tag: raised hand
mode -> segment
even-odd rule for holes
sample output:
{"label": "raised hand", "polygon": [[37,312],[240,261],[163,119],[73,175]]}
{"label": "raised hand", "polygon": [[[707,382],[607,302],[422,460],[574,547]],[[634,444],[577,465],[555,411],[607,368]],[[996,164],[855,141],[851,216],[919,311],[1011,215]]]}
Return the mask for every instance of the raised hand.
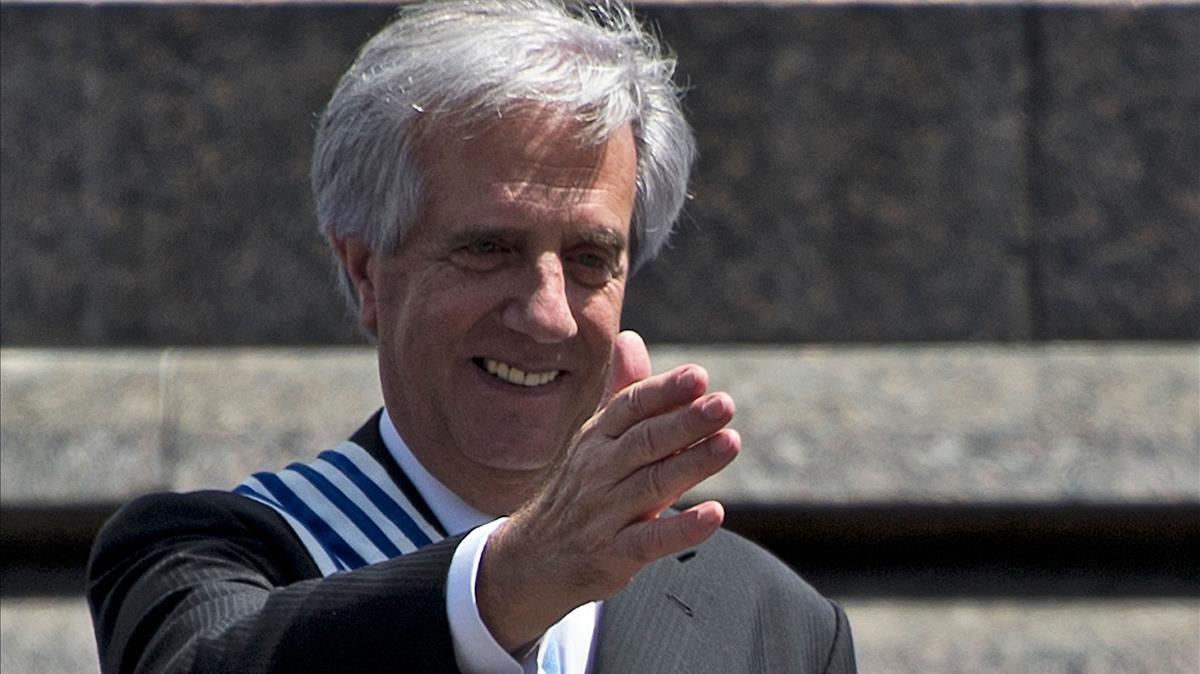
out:
{"label": "raised hand", "polygon": [[719,528],[724,515],[720,503],[709,501],[672,516],[662,516],[663,511],[689,489],[726,466],[741,450],[738,433],[726,427],[734,416],[734,400],[724,392],[707,393],[708,375],[699,365],[685,365],[651,377],[649,357],[642,339],[630,331],[619,334],[614,351],[611,397],[578,432],[559,467],[539,494],[493,534],[484,552],[476,590],[481,616],[500,645],[511,651],[536,638],[570,610],[589,601],[606,598],[622,589],[641,568],[655,560],[701,543]]}

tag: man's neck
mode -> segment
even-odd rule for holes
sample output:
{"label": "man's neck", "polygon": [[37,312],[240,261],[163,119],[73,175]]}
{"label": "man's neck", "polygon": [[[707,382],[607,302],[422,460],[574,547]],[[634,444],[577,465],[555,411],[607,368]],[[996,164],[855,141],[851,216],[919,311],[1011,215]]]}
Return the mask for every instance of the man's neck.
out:
{"label": "man's neck", "polygon": [[516,473],[507,481],[503,475],[469,476],[439,464],[435,457],[420,456],[400,435],[385,408],[379,422],[380,435],[389,453],[409,478],[451,535],[465,531],[493,518],[510,514],[521,506],[532,494],[529,473]]}

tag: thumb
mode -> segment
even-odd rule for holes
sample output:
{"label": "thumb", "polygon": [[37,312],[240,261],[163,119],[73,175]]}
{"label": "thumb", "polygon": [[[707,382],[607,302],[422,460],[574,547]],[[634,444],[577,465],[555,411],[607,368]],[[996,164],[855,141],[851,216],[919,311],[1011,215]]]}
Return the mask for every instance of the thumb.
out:
{"label": "thumb", "polygon": [[610,379],[608,388],[601,402],[605,404],[618,392],[630,385],[646,378],[652,374],[651,363],[647,348],[641,336],[630,329],[619,333],[614,343]]}

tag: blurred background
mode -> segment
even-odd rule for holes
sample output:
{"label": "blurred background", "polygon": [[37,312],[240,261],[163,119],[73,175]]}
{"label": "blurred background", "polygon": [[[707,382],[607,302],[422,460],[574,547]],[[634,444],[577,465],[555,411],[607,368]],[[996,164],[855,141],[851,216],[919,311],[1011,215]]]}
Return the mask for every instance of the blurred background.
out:
{"label": "blurred background", "polygon": [[[624,321],[649,341],[656,371],[697,360],[736,398],[746,450],[734,466],[687,497],[723,499],[731,527],[762,542],[848,610],[863,672],[1200,672],[1200,333],[1200,5],[1165,3],[713,3],[682,0],[637,5],[675,51],[701,153],[684,222],[668,251],[632,281]],[[358,47],[394,14],[389,5],[292,2],[71,4],[0,1],[0,667],[6,672],[97,672],[81,585],[91,536],[120,503],[147,491],[231,487],[252,471],[310,455],[350,434],[380,403],[373,355],[347,320],[316,225],[306,177],[315,119]]]}

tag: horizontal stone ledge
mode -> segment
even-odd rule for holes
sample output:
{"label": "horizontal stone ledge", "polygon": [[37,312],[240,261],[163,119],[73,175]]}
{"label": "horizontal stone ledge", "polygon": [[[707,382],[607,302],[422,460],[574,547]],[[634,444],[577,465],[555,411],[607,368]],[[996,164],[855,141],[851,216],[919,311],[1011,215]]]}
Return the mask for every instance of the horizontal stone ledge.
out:
{"label": "horizontal stone ledge", "polygon": [[[1137,672],[1194,672],[1200,669],[1200,602],[1194,600],[1068,601],[961,600],[943,601],[854,600],[841,602],[852,624],[859,671],[895,674],[938,674],[946,672],[1012,673],[1085,671],[1094,674]],[[38,672],[42,674],[97,674],[99,670],[88,610],[82,597],[65,598],[7,599],[0,601],[0,670],[7,672]]]}
{"label": "horizontal stone ledge", "polygon": [[1200,672],[1200,601],[1124,601],[887,601],[855,600],[842,603],[853,629],[859,672],[915,673],[986,672],[993,674],[1025,674],[1031,672],[1088,672],[1092,674],[1113,674],[1133,672]]}
{"label": "horizontal stone ledge", "polygon": [[[1200,493],[1200,345],[1062,343],[1046,345],[1008,345],[705,347],[651,346],[657,372],[688,361],[706,365],[714,387],[730,391],[739,406],[734,425],[743,437],[743,453],[731,466],[689,495],[752,504],[849,504],[867,502],[1198,502]],[[370,348],[268,349],[65,350],[0,349],[0,500],[6,504],[75,504],[119,502],[150,491],[232,487],[250,473],[309,458],[346,437],[381,405],[375,359]]]}

